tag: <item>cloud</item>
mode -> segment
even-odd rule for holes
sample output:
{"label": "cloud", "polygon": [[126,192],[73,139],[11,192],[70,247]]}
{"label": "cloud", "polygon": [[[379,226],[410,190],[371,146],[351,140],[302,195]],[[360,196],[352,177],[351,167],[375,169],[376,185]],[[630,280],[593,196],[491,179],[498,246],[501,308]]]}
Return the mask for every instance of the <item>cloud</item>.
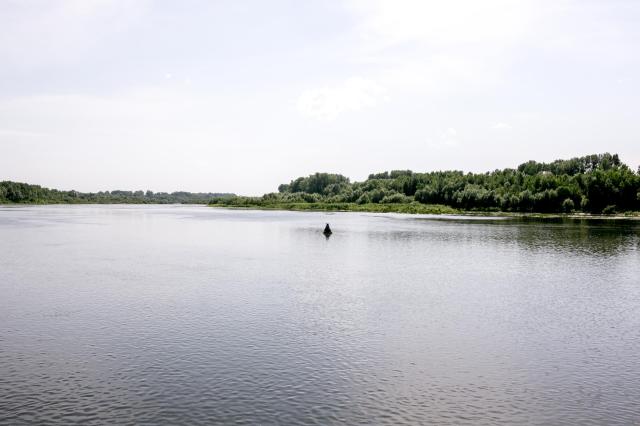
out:
{"label": "cloud", "polygon": [[490,41],[502,43],[510,43],[519,39],[526,30],[531,16],[532,9],[530,0],[513,1],[509,0],[451,0],[446,2],[417,0],[352,0],[348,7],[361,17],[359,32],[364,39],[388,45],[417,41],[437,45],[447,45],[470,42],[474,43]]}
{"label": "cloud", "polygon": [[430,149],[439,150],[447,150],[451,148],[455,147],[459,145],[458,135],[458,131],[453,127],[449,127],[441,132],[433,138],[428,139],[427,145]]}
{"label": "cloud", "polygon": [[48,135],[45,133],[29,131],[7,128],[0,128],[0,142],[2,142],[4,137],[19,138],[26,137],[30,138],[37,137],[44,137]]}
{"label": "cloud", "polygon": [[121,0],[62,0],[51,2],[33,2],[29,1],[13,2],[2,6],[2,24],[0,28],[0,52],[6,65],[21,67],[34,67],[78,63],[86,59],[82,54],[97,46],[103,41],[138,23],[147,11],[150,5],[148,0],[133,1]]}
{"label": "cloud", "polygon": [[485,93],[502,83],[509,70],[515,48],[530,40],[544,8],[534,6],[531,0],[512,1],[508,0],[454,0],[443,2],[424,0],[351,0],[345,3],[355,22],[354,33],[358,40],[358,50],[353,56],[355,61],[370,69],[366,77],[376,81],[397,97],[427,94],[432,97],[464,93]]}
{"label": "cloud", "polygon": [[386,100],[386,89],[374,81],[359,77],[354,77],[347,80],[339,86],[307,90],[302,93],[298,99],[297,104],[297,109],[302,115],[313,118],[323,120],[333,120],[341,114],[348,111],[357,111],[366,108],[371,108]]}
{"label": "cloud", "polygon": [[456,146],[458,143],[457,137],[458,133],[456,129],[450,127],[441,133],[440,137],[440,141],[442,145],[447,146]]}
{"label": "cloud", "polygon": [[[89,191],[119,187],[161,190],[232,190],[247,193],[255,183],[242,174],[248,169],[265,176],[286,156],[285,149],[277,148],[282,140],[293,140],[291,123],[283,126],[285,108],[278,109],[271,98],[253,97],[253,105],[234,94],[212,97],[182,85],[159,85],[107,94],[42,94],[0,99],[0,161],[1,179],[28,181],[56,187]],[[259,193],[272,189],[277,181],[263,182]]]}
{"label": "cloud", "polygon": [[458,134],[457,133],[456,129],[452,128],[449,128],[441,134],[444,137],[454,137]]}
{"label": "cloud", "polygon": [[42,94],[4,99],[0,98],[0,139],[21,134],[31,136],[46,136],[52,138],[73,138],[78,137],[88,144],[92,141],[107,136],[117,139],[142,138],[149,140],[155,137],[169,135],[173,138],[180,134],[207,133],[214,133],[217,121],[216,117],[223,112],[225,100],[214,101],[183,86],[150,86],[142,88],[114,92],[109,95],[77,94]]}
{"label": "cloud", "polygon": [[498,130],[502,130],[511,129],[512,127],[512,126],[506,123],[502,122],[498,122],[491,126],[492,129]]}

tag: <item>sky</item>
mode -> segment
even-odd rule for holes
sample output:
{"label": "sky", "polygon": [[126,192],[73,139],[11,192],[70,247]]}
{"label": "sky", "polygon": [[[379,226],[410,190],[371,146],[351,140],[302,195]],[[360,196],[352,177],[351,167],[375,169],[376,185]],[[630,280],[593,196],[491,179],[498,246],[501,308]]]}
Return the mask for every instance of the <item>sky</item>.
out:
{"label": "sky", "polygon": [[604,152],[618,153],[634,171],[640,164],[640,1],[630,0],[447,0],[287,0],[171,1],[135,0],[0,0],[0,180],[22,181],[65,190],[94,191],[121,189],[129,190],[227,192],[250,195],[276,191],[278,184],[316,172],[341,173],[358,182],[371,173],[394,169],[486,171],[515,166],[528,160],[546,161]]}

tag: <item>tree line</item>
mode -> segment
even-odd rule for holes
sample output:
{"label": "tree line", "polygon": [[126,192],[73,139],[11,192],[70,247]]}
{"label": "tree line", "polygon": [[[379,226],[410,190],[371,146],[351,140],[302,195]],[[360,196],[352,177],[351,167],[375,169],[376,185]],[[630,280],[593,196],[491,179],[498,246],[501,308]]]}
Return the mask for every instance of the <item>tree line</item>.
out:
{"label": "tree line", "polygon": [[67,191],[45,188],[38,185],[8,181],[1,181],[0,186],[0,204],[14,203],[35,204],[162,204],[207,204],[213,199],[220,197],[229,197],[235,195],[224,193],[156,192],[148,191],[126,191],[122,190],[104,191],[93,193],[84,193],[73,190]]}
{"label": "tree line", "polygon": [[419,173],[408,170],[398,170],[372,174],[363,182],[352,182],[346,177],[339,174],[319,173],[293,180],[289,183],[280,185],[277,192],[266,194],[261,197],[229,197],[212,200],[211,204],[233,206],[264,206],[281,203],[314,203],[391,204],[437,204],[465,210],[556,213],[582,212],[610,214],[615,212],[640,211],[640,170],[634,171],[622,162],[617,154],[603,153],[544,163],[529,161],[514,169],[510,168],[483,173],[465,173],[461,171],[440,171]]}

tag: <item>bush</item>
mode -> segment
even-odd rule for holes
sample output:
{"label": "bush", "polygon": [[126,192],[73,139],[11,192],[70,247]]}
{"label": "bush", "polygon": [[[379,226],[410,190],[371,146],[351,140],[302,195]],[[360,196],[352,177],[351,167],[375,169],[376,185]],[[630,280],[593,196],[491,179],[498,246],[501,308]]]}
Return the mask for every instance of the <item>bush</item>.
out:
{"label": "bush", "polygon": [[575,204],[571,198],[566,198],[562,203],[562,211],[568,213],[574,211],[575,207]]}
{"label": "bush", "polygon": [[357,204],[367,204],[371,203],[371,199],[368,193],[365,193],[361,195],[356,201]]}
{"label": "bush", "polygon": [[583,211],[584,211],[588,210],[590,202],[589,204],[589,202],[588,197],[587,197],[583,195],[581,198],[580,206]]}
{"label": "bush", "polygon": [[438,192],[436,189],[431,186],[425,186],[425,187],[416,191],[414,195],[414,199],[419,202],[424,204],[428,204],[435,203],[439,201]]}
{"label": "bush", "polygon": [[321,196],[316,193],[302,193],[302,198],[305,202],[310,203],[315,203],[321,201]]}
{"label": "bush", "polygon": [[616,212],[616,206],[614,205],[608,205],[602,210],[602,214],[607,215],[615,214]]}
{"label": "bush", "polygon": [[386,204],[401,203],[408,203],[412,201],[412,198],[399,193],[395,193],[388,195],[384,196],[380,203]]}

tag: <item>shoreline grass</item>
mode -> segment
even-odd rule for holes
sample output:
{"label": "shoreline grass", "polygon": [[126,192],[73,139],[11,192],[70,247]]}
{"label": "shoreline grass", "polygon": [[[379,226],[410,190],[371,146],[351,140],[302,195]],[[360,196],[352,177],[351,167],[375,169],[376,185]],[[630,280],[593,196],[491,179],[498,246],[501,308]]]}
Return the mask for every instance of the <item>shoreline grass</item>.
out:
{"label": "shoreline grass", "polygon": [[462,210],[445,205],[412,203],[380,204],[370,203],[366,204],[346,203],[330,203],[318,202],[314,203],[294,202],[287,202],[265,203],[221,203],[209,204],[209,207],[245,210],[264,210],[326,212],[347,212],[380,213],[424,214],[443,215],[513,217],[542,218],[603,219],[631,219],[640,220],[640,212],[629,212],[610,215],[602,215],[578,212],[570,213],[510,212],[506,211]]}

